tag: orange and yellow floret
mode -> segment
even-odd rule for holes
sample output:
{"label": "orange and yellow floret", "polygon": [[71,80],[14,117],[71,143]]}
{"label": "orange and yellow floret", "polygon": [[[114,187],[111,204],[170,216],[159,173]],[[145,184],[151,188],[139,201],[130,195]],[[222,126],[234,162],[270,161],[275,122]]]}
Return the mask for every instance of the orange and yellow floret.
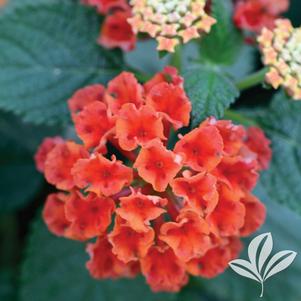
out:
{"label": "orange and yellow floret", "polygon": [[208,33],[217,20],[206,14],[205,10],[206,0],[131,0],[132,12],[133,16],[129,20],[135,33],[141,32],[143,33],[147,33],[158,41],[158,50],[163,51],[174,52],[176,46],[181,43],[186,43],[193,39],[201,37],[204,33]]}
{"label": "orange and yellow floret", "polygon": [[78,90],[68,102],[77,133],[84,144],[80,144],[57,137],[45,139],[35,157],[38,169],[45,174],[46,179],[61,191],[48,196],[43,212],[44,220],[50,231],[56,235],[85,242],[94,239],[87,247],[90,258],[86,266],[92,276],[98,279],[126,277],[133,277],[142,272],[153,291],[165,291],[176,292],[187,283],[189,275],[211,278],[223,272],[229,261],[237,257],[242,247],[240,237],[249,235],[258,229],[265,220],[265,206],[251,193],[258,179],[260,170],[267,168],[271,157],[270,142],[259,128],[246,129],[229,121],[209,118],[188,134],[181,136],[173,149],[167,147],[171,131],[188,126],[190,121],[191,104],[183,88],[183,81],[174,67],[167,67],[142,86],[131,73],[124,72],[112,80],[105,89],[102,85],[94,85]]}
{"label": "orange and yellow floret", "polygon": [[276,89],[282,85],[284,88],[291,97],[296,100],[301,100],[301,27],[297,28],[294,28],[288,19],[280,19],[275,22],[275,28],[271,30],[264,28],[258,40],[263,57],[264,64],[270,68],[266,76],[266,82]]}

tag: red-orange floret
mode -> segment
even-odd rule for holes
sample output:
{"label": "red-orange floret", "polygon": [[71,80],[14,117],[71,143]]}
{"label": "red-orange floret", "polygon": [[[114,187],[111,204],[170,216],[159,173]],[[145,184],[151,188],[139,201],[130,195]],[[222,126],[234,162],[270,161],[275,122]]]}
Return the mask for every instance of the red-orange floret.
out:
{"label": "red-orange floret", "polygon": [[116,122],[116,136],[119,141],[119,144],[122,149],[129,151],[136,149],[139,146],[137,145],[144,146],[149,142],[154,139],[158,139],[165,140],[163,132],[164,128],[163,127],[162,118],[154,111],[152,107],[144,105],[137,109],[135,105],[130,103],[123,106],[118,115]]}
{"label": "red-orange floret", "polygon": [[43,173],[44,172],[45,164],[46,159],[48,154],[56,145],[64,142],[64,140],[60,137],[56,136],[58,137],[53,137],[45,138],[39,147],[34,157],[37,170]]}
{"label": "red-orange floret", "polygon": [[171,248],[164,246],[155,246],[150,249],[148,253],[145,257],[141,259],[141,268],[142,272],[151,288],[155,292],[161,291],[178,292],[188,281],[188,277],[186,273],[184,263],[179,259],[175,255]]}
{"label": "red-orange floret", "polygon": [[68,230],[73,235],[80,240],[86,240],[95,237],[99,236],[105,232],[108,227],[111,223],[111,219],[115,208],[115,204],[113,200],[107,197],[99,197],[92,193],[85,197],[79,192],[72,192],[69,197],[66,203],[65,208],[66,217],[71,224]]}
{"label": "red-orange floret", "polygon": [[265,220],[266,216],[266,209],[264,205],[260,200],[250,193],[246,193],[244,197],[240,200],[245,207],[246,214],[245,215],[244,224],[242,228],[240,230],[240,235],[243,236],[248,236],[257,231],[263,224]]}
{"label": "red-orange floret", "polygon": [[165,119],[172,124],[175,129],[178,129],[184,126],[189,126],[191,108],[191,104],[183,88],[166,82],[162,82],[154,86],[149,92],[146,97],[146,103],[154,108],[158,112],[160,112]]}
{"label": "red-orange floret", "polygon": [[258,169],[258,164],[256,158],[256,153],[247,152],[250,154],[243,157],[242,156],[230,157],[224,157],[222,161],[218,166],[212,173],[217,176],[220,180],[225,182],[229,184],[232,188],[238,192],[244,190],[244,189],[248,190],[252,190],[255,186],[257,182],[259,176],[257,171]]}
{"label": "red-orange floret", "polygon": [[84,143],[87,148],[97,147],[101,150],[105,149],[106,142],[109,135],[113,133],[114,127],[114,123],[111,116],[108,112],[106,104],[98,101],[88,104],[79,114],[74,117],[75,128],[78,135]]}
{"label": "red-orange floret", "polygon": [[142,148],[135,162],[134,167],[137,168],[139,176],[152,185],[155,190],[161,192],[165,191],[169,183],[170,183],[180,170],[182,166],[182,157],[176,154],[171,151],[167,150],[159,140],[152,140],[147,146]]}
{"label": "red-orange floret", "polygon": [[231,121],[225,120],[219,120],[217,121],[216,121],[215,125],[218,129],[223,139],[224,147],[224,151],[225,155],[230,156],[236,156],[244,145],[247,134],[245,129],[243,126],[235,125]]}
{"label": "red-orange floret", "polygon": [[100,13],[105,15],[109,13],[111,10],[116,9],[124,9],[124,10],[128,9],[129,6],[128,5],[127,0],[81,0],[82,3],[87,5],[94,6],[96,7],[99,12]]}
{"label": "red-orange floret", "polygon": [[106,17],[102,25],[100,35],[98,39],[98,43],[104,47],[109,49],[116,48],[120,48],[125,51],[130,51],[134,49],[136,44],[137,39],[135,34],[132,29],[131,25],[128,23],[128,19],[132,16],[130,10],[124,11],[116,10],[111,14]]}
{"label": "red-orange floret", "polygon": [[53,193],[48,196],[43,210],[43,219],[47,226],[49,230],[49,231],[58,236],[65,236],[66,232],[70,226],[71,222],[67,220],[65,213],[65,209],[66,195],[63,193]]}
{"label": "red-orange floret", "polygon": [[125,220],[127,221],[128,225],[138,232],[147,232],[151,221],[157,218],[167,211],[161,207],[168,205],[167,204],[167,200],[157,196],[145,195],[139,192],[135,192],[133,191],[131,195],[127,197],[120,198],[120,207],[116,211],[117,214]]}
{"label": "red-orange floret", "polygon": [[117,218],[113,231],[109,235],[109,240],[113,247],[112,251],[117,257],[117,258],[123,262],[128,263],[132,261],[136,261],[146,255],[149,249],[154,243],[155,233],[153,229],[149,226],[146,232],[137,232],[125,221],[120,218]]}
{"label": "red-orange floret", "polygon": [[246,144],[253,152],[257,154],[257,159],[261,169],[268,169],[272,156],[272,151],[270,147],[271,141],[267,138],[266,137],[264,133],[260,128],[256,127],[250,127],[248,130],[248,137],[246,143]]}
{"label": "red-orange floret", "polygon": [[185,158],[185,164],[197,171],[201,171],[205,170],[210,171],[216,167],[220,162],[222,158],[224,145],[222,137],[219,132],[216,126],[204,122],[200,127],[193,130],[187,134],[178,141],[175,147],[175,152],[180,154],[184,154]]}
{"label": "red-orange floret", "polygon": [[135,104],[138,109],[143,103],[143,87],[139,84],[137,80],[133,74],[128,72],[122,72],[121,74],[109,82],[107,90],[105,95],[105,99],[110,109],[114,114],[118,113],[121,108],[124,104],[131,103]]}
{"label": "red-orange floret", "polygon": [[221,236],[229,236],[238,235],[241,228],[243,227],[246,213],[245,206],[239,201],[240,197],[226,185],[220,183],[219,188],[219,201],[217,206],[213,212],[208,216],[207,220],[213,227],[217,229]]}
{"label": "red-orange floret", "polygon": [[209,236],[210,232],[209,230],[209,226],[206,221],[195,212],[193,211],[186,210],[181,213],[177,219],[177,222],[168,222],[163,224],[161,228],[161,232],[160,239],[169,245],[173,250],[176,256],[185,262],[191,260],[192,258],[199,257],[205,254],[212,246],[211,240]]}
{"label": "red-orange floret", "polygon": [[187,263],[187,271],[191,274],[195,276],[203,277],[207,278],[211,278],[215,277],[224,272],[228,265],[229,261],[233,260],[233,259],[237,258],[242,248],[242,244],[238,238],[231,238],[227,240],[226,239],[224,244],[211,249],[203,256],[199,258],[193,259]]}
{"label": "red-orange floret", "polygon": [[123,187],[128,185],[132,182],[133,178],[133,174],[132,169],[124,165],[114,157],[110,160],[106,159],[105,157],[100,154],[93,154],[90,158],[78,160],[78,162],[73,166],[72,173],[74,177],[74,181],[78,187],[84,189],[88,192],[93,192],[99,196],[110,196],[120,192]]}
{"label": "red-orange floret", "polygon": [[203,216],[208,214],[212,212],[216,206],[218,201],[218,195],[216,185],[217,181],[215,177],[210,174],[204,172],[190,177],[176,178],[171,184],[174,194],[178,196],[183,197],[188,207],[194,210]]}
{"label": "red-orange floret", "polygon": [[75,186],[71,170],[74,165],[78,160],[83,158],[87,158],[89,154],[83,146],[75,143],[71,141],[66,142],[57,144],[49,153],[46,160],[45,165],[45,176],[47,181],[51,184],[55,185],[58,189],[65,190],[70,190]]}
{"label": "red-orange floret", "polygon": [[76,116],[76,114],[82,111],[86,105],[87,105],[93,102],[98,101],[102,102],[104,97],[105,89],[103,85],[99,84],[95,84],[83,88],[77,91],[68,101],[68,105],[72,115],[72,117]]}
{"label": "red-orange floret", "polygon": [[235,4],[233,19],[235,24],[238,28],[252,32],[258,33],[265,27],[270,29],[274,27],[274,23],[276,19],[280,17],[280,15],[288,10],[289,4],[289,0],[236,0],[236,6]]}
{"label": "red-orange floret", "polygon": [[105,235],[97,239],[96,243],[89,243],[87,246],[87,251],[90,255],[90,259],[87,263],[86,266],[90,273],[93,278],[100,279],[104,279],[111,278],[115,279],[120,277],[124,277],[131,278],[136,276],[139,271],[139,268],[136,262],[126,264],[118,259],[116,255],[112,251],[112,246]]}
{"label": "red-orange floret", "polygon": [[166,66],[163,70],[163,71],[158,73],[151,79],[144,84],[144,88],[146,93],[147,93],[156,85],[164,82],[173,84],[174,86],[178,86],[182,88],[183,88],[184,79],[179,75],[178,70],[174,67],[170,66]]}

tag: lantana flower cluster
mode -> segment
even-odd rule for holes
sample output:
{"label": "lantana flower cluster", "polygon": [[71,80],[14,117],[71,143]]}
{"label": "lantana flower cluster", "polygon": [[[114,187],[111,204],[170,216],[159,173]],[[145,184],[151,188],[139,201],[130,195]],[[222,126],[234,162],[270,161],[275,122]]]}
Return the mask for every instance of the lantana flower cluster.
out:
{"label": "lantana flower cluster", "polygon": [[269,29],[273,29],[275,20],[288,10],[289,6],[289,0],[234,0],[235,3],[234,10],[233,20],[237,27],[252,33],[259,34],[264,27]]}
{"label": "lantana flower cluster", "polygon": [[46,180],[61,191],[49,195],[43,211],[44,220],[51,232],[59,236],[86,242],[90,258],[86,265],[91,275],[96,279],[127,277],[134,277],[141,272],[153,291],[165,291],[176,292],[187,283],[189,275],[211,278],[223,272],[229,261],[237,257],[242,247],[240,237],[248,236],[259,228],[265,220],[265,207],[251,192],[259,178],[259,171],[267,167],[271,157],[270,142],[259,128],[253,127],[247,129],[230,121],[208,118],[196,128],[184,135],[179,135],[179,139],[173,148],[168,138],[181,128],[189,125],[190,120],[191,104],[183,88],[183,81],[174,67],[167,67],[142,86],[132,73],[124,72],[109,82],[106,88],[101,85],[92,85],[77,91],[69,101],[69,105],[76,131],[83,144],[78,143],[58,137],[46,138],[38,150],[35,157],[38,169],[45,174]]}
{"label": "lantana flower cluster", "polygon": [[193,39],[200,38],[204,33],[208,33],[216,20],[205,12],[206,0],[172,0],[168,1],[164,0],[129,0],[132,7],[133,17],[129,19],[135,33],[141,32],[143,33],[147,33],[158,41],[158,50],[163,51],[174,52],[177,45],[181,43],[186,43]]}
{"label": "lantana flower cluster", "polygon": [[95,7],[100,14],[105,16],[100,32],[98,43],[106,48],[112,49],[113,48],[120,48],[124,51],[130,51],[135,48],[137,39],[128,21],[131,16],[131,8],[129,5],[127,0],[81,0],[82,3],[88,5]]}
{"label": "lantana flower cluster", "polygon": [[263,63],[269,67],[269,71],[266,75],[266,82],[271,85],[276,89],[281,86],[282,86],[293,99],[301,100],[301,27],[297,28],[294,28],[289,19],[278,19],[275,23],[275,29],[271,30],[264,28],[258,39],[259,44],[263,57]]}

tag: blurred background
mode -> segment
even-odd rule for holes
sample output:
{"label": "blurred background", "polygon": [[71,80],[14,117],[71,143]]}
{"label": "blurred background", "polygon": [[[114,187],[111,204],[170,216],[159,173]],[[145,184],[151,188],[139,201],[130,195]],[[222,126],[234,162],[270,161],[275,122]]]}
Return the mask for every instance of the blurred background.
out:
{"label": "blurred background", "polygon": [[[60,119],[61,107],[54,102],[47,104],[46,92],[35,94],[42,84],[39,79],[39,67],[28,76],[32,78],[32,84],[24,83],[22,72],[13,76],[13,70],[22,64],[21,56],[27,44],[20,43],[20,49],[6,47],[6,40],[10,35],[15,44],[20,40],[31,39],[25,29],[31,26],[36,33],[32,38],[32,43],[39,43],[35,40],[41,33],[31,17],[23,18],[22,9],[8,18],[9,22],[2,21],[1,17],[28,0],[0,0],[0,98],[11,99],[6,107],[18,113],[18,107],[23,105],[22,100],[27,98],[30,93],[34,103],[38,103],[42,99],[46,99],[44,103],[40,102],[38,111],[34,105],[22,109],[17,115],[0,110],[0,300],[7,301],[19,300],[24,301],[95,301],[121,301],[136,300],[141,298],[145,301],[204,301],[249,301],[258,300],[260,289],[258,285],[229,271],[214,280],[192,279],[189,285],[179,295],[163,294],[152,294],[142,279],[98,282],[91,279],[84,267],[87,257],[81,244],[53,237],[46,229],[40,218],[40,212],[46,197],[53,189],[34,168],[33,155],[44,136],[63,135],[70,135],[70,126],[67,116],[64,122],[55,123],[51,120]],[[268,216],[265,226],[260,232],[271,232],[275,241],[274,251],[289,249],[301,253],[301,217],[291,209],[274,202],[265,186],[267,182],[262,181],[256,189],[256,193],[265,203],[268,209]],[[273,301],[301,301],[301,259],[300,254],[291,267],[280,276],[268,281],[264,300]],[[161,69],[168,59],[158,60],[152,41],[140,44],[135,52],[126,55],[126,61],[131,65],[149,72],[154,72]],[[234,107],[241,108],[249,108],[259,104],[264,107],[268,106],[273,92],[257,87],[244,93]],[[260,66],[260,59],[258,54],[249,51],[247,46],[237,63],[227,67],[230,73],[237,76],[242,76]],[[65,91],[85,85],[85,79],[75,76],[74,81],[67,85],[62,77],[55,88],[49,83],[48,92],[54,96],[68,98]],[[293,21],[295,26],[301,26],[301,0],[291,0],[291,6],[287,16]],[[42,65],[46,57],[54,55],[56,49],[37,54],[35,49],[28,50],[26,59]],[[85,38],[82,45],[72,44],[72,50],[77,49],[79,54],[84,53],[88,59],[94,59],[93,51],[89,45],[84,50]],[[40,114],[49,115],[50,125],[33,124],[30,119],[40,120]],[[185,59],[190,60],[195,50],[188,47]],[[36,10],[35,5],[46,0],[31,1],[31,10]],[[294,201],[301,203],[301,198],[292,186],[291,193],[300,198]],[[23,90],[16,102],[14,97],[17,90]],[[82,28],[80,35],[91,35]],[[300,143],[296,155],[300,160]],[[252,64],[247,67],[245,60],[251,60]],[[70,51],[61,47],[56,51]],[[52,33],[46,27],[50,40]],[[99,22],[96,16],[91,22]],[[38,21],[43,22],[43,13]],[[146,50],[150,55],[145,59]],[[301,125],[300,118],[295,123]],[[68,116],[65,108],[62,113]],[[61,10],[61,14],[70,14]],[[8,93],[7,85],[11,87]],[[60,38],[64,40],[63,33]],[[296,184],[301,186],[301,181]],[[301,142],[300,137],[296,140]]]}

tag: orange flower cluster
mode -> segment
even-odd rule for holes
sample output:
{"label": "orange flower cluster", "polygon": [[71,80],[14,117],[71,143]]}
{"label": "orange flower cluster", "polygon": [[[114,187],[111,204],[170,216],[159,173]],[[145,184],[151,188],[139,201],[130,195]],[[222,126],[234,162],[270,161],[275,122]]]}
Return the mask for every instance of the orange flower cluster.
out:
{"label": "orange flower cluster", "polygon": [[264,64],[269,67],[269,71],[266,75],[266,82],[271,85],[276,89],[282,85],[284,88],[291,97],[296,100],[301,100],[301,27],[298,28],[294,28],[288,19],[280,19],[275,22],[276,26],[274,30],[270,30],[265,27],[258,39],[259,44],[263,57]]}
{"label": "orange flower cluster", "polygon": [[[107,89],[100,85],[92,85],[77,91],[69,101],[69,105],[76,131],[84,145],[56,137],[45,139],[35,156],[38,169],[44,172],[47,181],[63,191],[49,195],[42,215],[50,231],[59,236],[82,241],[96,238],[96,242],[88,242],[87,252],[91,255],[86,267],[96,279],[127,277],[133,277],[139,273],[143,274],[153,291],[165,291],[176,292],[188,282],[188,274],[205,277],[214,277],[225,270],[229,261],[235,258],[241,249],[240,237],[250,235],[261,226],[265,218],[265,206],[250,192],[256,184],[259,170],[267,167],[271,157],[270,142],[259,128],[246,129],[226,120],[207,119],[185,136],[181,136],[173,149],[167,147],[170,133],[188,125],[190,120],[191,104],[183,88],[183,81],[174,67],[167,67],[143,85],[139,84],[133,74],[124,72],[109,82]],[[116,159],[117,153],[124,158],[123,162]]]}
{"label": "orange flower cluster", "polygon": [[131,9],[128,4],[127,0],[82,0],[82,3],[91,6],[96,7],[99,13],[105,16],[105,19],[102,25],[100,35],[98,40],[99,44],[106,48],[120,48],[125,51],[130,51],[134,49],[136,44],[136,36],[127,20],[131,17]]}
{"label": "orange flower cluster", "polygon": [[171,0],[167,1],[163,0],[131,0],[130,3],[132,5],[133,17],[129,19],[135,33],[142,32],[147,33],[152,37],[157,39],[158,43],[158,50],[172,52],[174,52],[176,46],[181,42],[186,43],[192,39],[201,37],[201,35],[210,31],[212,25],[216,23],[215,19],[211,17],[205,12],[206,0]]}

